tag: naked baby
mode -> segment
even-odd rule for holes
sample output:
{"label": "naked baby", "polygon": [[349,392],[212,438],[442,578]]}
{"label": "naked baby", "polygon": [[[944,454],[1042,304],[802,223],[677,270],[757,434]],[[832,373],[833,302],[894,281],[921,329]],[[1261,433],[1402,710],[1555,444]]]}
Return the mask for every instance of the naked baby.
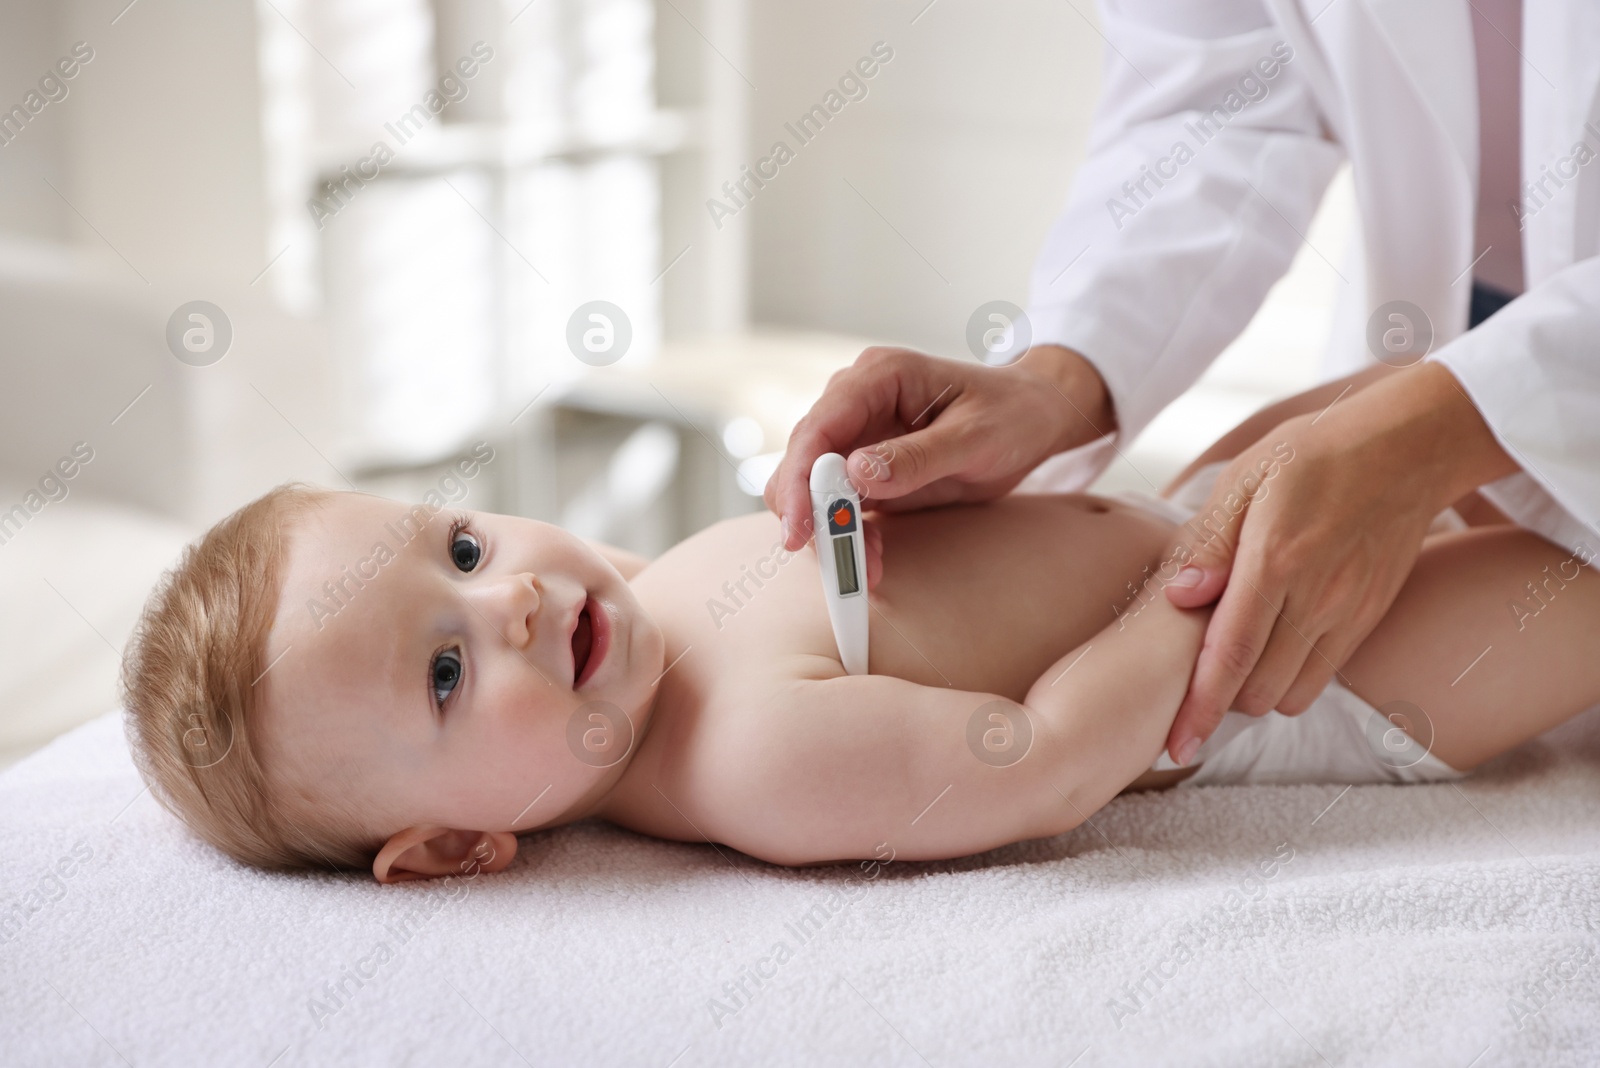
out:
{"label": "naked baby", "polygon": [[[1177,610],[1158,591],[1184,513],[1170,500],[1043,494],[876,518],[868,675],[846,675],[830,628],[813,547],[784,552],[777,520],[765,512],[718,523],[647,563],[528,518],[447,513],[364,495],[283,487],[257,500],[211,529],[153,595],[127,660],[124,687],[137,761],[158,797],[214,846],[259,867],[368,867],[381,882],[506,868],[524,835],[592,816],[662,839],[719,843],[776,864],[951,858],[1073,829],[1126,788],[1226,782],[1412,782],[1456,777],[1600,700],[1593,635],[1600,631],[1600,581],[1565,549],[1507,524],[1432,534],[1391,610],[1306,712],[1226,725],[1188,768],[1152,771],[1196,663],[1210,610]],[[1554,574],[1563,582],[1528,636],[1506,604]],[[1451,685],[1463,665],[1492,643],[1467,685]]]}

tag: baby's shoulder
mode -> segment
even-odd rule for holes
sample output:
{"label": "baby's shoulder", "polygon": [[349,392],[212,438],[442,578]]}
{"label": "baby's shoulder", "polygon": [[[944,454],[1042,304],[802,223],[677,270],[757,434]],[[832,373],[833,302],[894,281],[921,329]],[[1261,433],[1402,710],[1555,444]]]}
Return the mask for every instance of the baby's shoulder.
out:
{"label": "baby's shoulder", "polygon": [[759,824],[781,806],[780,772],[794,757],[784,753],[796,706],[793,693],[778,679],[706,682],[691,670],[661,692],[643,743],[601,814],[611,821],[649,835],[683,841],[709,840],[732,844],[761,856],[752,846],[759,838]]}
{"label": "baby's shoulder", "polygon": [[710,700],[747,702],[750,692],[787,679],[813,677],[829,668],[817,659],[833,653],[832,670],[839,671],[814,551],[810,545],[791,551],[784,548],[778,523],[770,514],[763,512],[718,523],[669,550],[633,579],[631,584],[642,606],[667,636],[670,660],[682,652],[681,667],[698,676]]}

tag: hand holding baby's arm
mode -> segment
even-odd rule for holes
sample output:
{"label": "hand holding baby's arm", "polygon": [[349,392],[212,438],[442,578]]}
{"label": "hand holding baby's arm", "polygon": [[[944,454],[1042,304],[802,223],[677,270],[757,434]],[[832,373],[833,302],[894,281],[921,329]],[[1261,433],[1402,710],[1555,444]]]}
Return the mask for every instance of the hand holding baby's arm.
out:
{"label": "hand holding baby's arm", "polygon": [[898,859],[939,859],[976,853],[1018,840],[1057,834],[1075,827],[1147,769],[1160,752],[1198,653],[1210,611],[1177,609],[1159,597],[1111,625],[1043,673],[1021,705],[997,695],[925,686],[886,676],[853,676],[797,681],[749,722],[749,733],[737,746],[747,769],[741,791],[758,817],[728,829],[722,840],[750,854],[785,864],[880,857],[885,844]]}
{"label": "hand holding baby's arm", "polygon": [[1081,822],[1149,768],[1163,748],[1172,721],[1184,697],[1201,648],[1211,608],[1179,609],[1159,594],[1143,605],[1137,601],[1089,642],[1053,665],[1030,690],[1025,703],[1055,724],[1063,736],[1063,774],[1060,788]]}

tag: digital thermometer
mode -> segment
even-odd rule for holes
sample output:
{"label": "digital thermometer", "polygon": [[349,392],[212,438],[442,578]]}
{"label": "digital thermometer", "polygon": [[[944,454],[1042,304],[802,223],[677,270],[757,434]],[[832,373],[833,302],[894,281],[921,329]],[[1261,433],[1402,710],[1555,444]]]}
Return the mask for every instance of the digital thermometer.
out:
{"label": "digital thermometer", "polygon": [[815,539],[827,608],[843,666],[849,675],[868,674],[869,609],[867,597],[864,535],[860,513],[860,499],[846,476],[845,458],[833,452],[817,458],[810,473],[810,481]]}

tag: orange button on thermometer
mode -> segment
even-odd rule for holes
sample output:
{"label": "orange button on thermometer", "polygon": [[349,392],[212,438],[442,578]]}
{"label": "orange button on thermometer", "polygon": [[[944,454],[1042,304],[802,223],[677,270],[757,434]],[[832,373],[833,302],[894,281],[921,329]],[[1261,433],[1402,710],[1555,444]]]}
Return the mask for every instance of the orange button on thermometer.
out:
{"label": "orange button on thermometer", "polygon": [[868,607],[866,584],[864,533],[860,517],[860,498],[846,477],[845,458],[838,454],[825,454],[816,460],[810,473],[810,482],[816,546],[828,612],[843,666],[848,674],[868,674]]}

